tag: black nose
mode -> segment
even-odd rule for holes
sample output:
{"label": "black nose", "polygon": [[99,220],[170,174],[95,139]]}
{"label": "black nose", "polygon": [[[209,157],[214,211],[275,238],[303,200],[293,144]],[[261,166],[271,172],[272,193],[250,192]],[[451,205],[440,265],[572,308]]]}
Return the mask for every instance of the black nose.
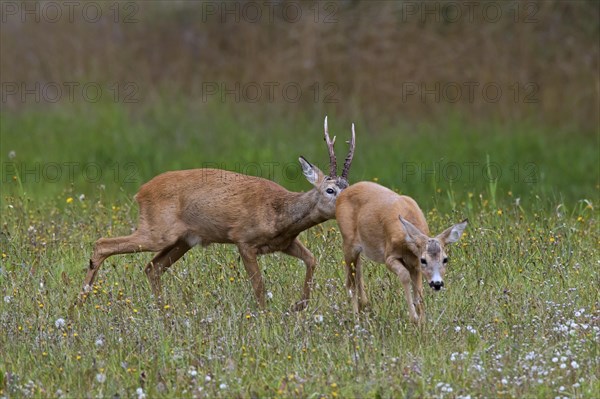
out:
{"label": "black nose", "polygon": [[438,291],[444,286],[444,282],[442,281],[431,281],[429,284],[430,287],[437,291]]}

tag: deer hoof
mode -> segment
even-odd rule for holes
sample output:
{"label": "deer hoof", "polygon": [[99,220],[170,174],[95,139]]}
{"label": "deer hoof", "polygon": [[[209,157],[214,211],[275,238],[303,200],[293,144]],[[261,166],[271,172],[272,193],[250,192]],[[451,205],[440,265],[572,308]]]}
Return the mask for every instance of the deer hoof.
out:
{"label": "deer hoof", "polygon": [[300,300],[293,305],[292,308],[293,311],[301,311],[305,310],[308,304],[308,300]]}
{"label": "deer hoof", "polygon": [[371,311],[371,307],[369,302],[367,301],[359,301],[358,306],[360,312],[368,313]]}

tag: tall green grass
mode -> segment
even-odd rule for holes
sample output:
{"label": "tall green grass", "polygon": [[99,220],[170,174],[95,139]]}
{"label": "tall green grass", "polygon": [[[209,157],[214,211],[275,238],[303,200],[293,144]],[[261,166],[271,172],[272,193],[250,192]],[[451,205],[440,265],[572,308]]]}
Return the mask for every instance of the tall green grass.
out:
{"label": "tall green grass", "polygon": [[[88,197],[102,195],[131,197],[140,185],[155,175],[168,170],[204,167],[217,167],[270,178],[293,190],[310,188],[301,175],[297,160],[300,154],[324,168],[328,159],[322,137],[324,113],[274,119],[263,112],[244,112],[219,104],[188,104],[182,101],[128,109],[118,104],[48,108],[19,113],[5,113],[0,122],[2,134],[2,196],[26,193],[32,198],[62,199],[83,194]],[[350,176],[351,181],[374,180],[414,197],[426,207],[439,206],[443,209],[461,207],[475,201],[488,204],[498,195],[519,198],[521,206],[526,206],[538,196],[553,204],[565,202],[573,204],[582,199],[595,200],[598,196],[599,185],[597,144],[590,135],[569,131],[553,131],[523,124],[515,126],[493,125],[466,125],[457,115],[442,125],[392,125],[372,126],[356,119],[357,141],[356,153]],[[347,149],[344,141],[349,137],[351,121],[329,114],[330,130],[338,138],[337,147],[338,157],[343,158]]]}

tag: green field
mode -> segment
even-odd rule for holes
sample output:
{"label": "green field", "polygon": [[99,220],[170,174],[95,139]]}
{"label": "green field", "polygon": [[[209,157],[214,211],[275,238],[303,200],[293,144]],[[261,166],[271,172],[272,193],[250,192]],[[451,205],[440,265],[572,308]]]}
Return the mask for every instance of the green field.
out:
{"label": "green field", "polygon": [[[319,260],[312,299],[306,312],[288,312],[300,295],[305,270],[300,261],[280,254],[264,256],[260,262],[271,297],[267,311],[259,312],[235,247],[220,245],[192,250],[163,276],[165,308],[155,306],[143,268],[150,254],[115,256],[105,262],[88,303],[70,313],[68,309],[80,290],[93,242],[100,237],[128,234],[136,224],[137,210],[131,198],[141,184],[162,171],[214,165],[274,179],[291,190],[310,189],[296,165],[299,154],[323,167],[328,157],[322,138],[322,115],[295,119],[236,113],[210,106],[198,112],[179,103],[131,113],[115,105],[31,110],[2,116],[2,211],[0,289],[0,398],[36,397],[439,397],[592,398],[600,396],[600,305],[600,235],[598,227],[598,139],[586,133],[490,123],[487,127],[464,124],[458,117],[441,126],[370,126],[357,119],[357,146],[350,181],[373,180],[412,196],[421,204],[433,233],[469,216],[470,223],[461,241],[449,250],[451,259],[445,289],[437,294],[425,287],[427,322],[420,328],[409,323],[401,285],[383,266],[367,262],[365,280],[372,307],[356,318],[345,292],[340,233],[333,220],[300,235]],[[342,154],[351,121],[329,115],[330,129],[338,138],[338,153]]]}

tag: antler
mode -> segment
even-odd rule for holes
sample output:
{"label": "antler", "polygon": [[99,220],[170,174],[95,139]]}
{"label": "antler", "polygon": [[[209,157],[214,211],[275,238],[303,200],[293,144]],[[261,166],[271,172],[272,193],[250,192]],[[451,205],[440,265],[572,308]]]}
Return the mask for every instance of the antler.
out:
{"label": "antler", "polygon": [[348,174],[352,161],[354,153],[355,145],[355,132],[354,123],[352,123],[352,137],[349,143],[350,146],[348,154],[345,160],[343,170],[341,176],[343,178],[347,180]]}
{"label": "antler", "polygon": [[325,139],[328,149],[330,160],[330,170],[329,177],[336,177],[337,173],[337,167],[336,158],[334,150],[334,145],[336,137],[334,137],[332,141],[328,133],[328,128],[327,117],[326,115],[324,123],[324,131]]}

